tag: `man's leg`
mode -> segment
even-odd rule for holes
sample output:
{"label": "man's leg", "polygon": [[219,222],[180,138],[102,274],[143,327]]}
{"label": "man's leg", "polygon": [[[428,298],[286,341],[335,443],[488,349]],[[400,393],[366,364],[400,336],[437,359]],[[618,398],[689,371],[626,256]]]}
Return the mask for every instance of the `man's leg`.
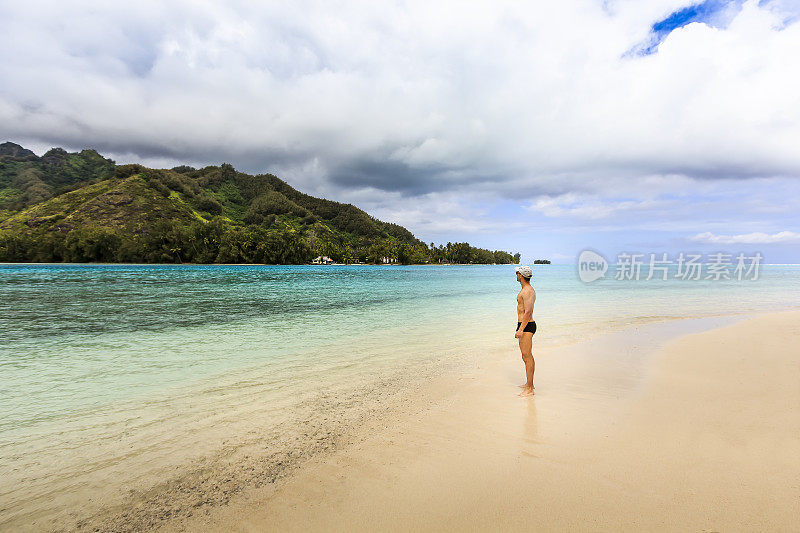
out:
{"label": "man's leg", "polygon": [[[523,332],[523,338],[520,338],[519,341],[521,353],[521,358],[525,366],[526,370],[526,382],[520,385],[519,384],[519,388],[524,389],[528,388],[529,384],[527,378],[529,364],[525,361],[527,360],[533,361],[532,354],[529,360],[527,356],[531,354],[532,346],[528,346],[527,353],[525,346],[527,346],[525,339],[527,335]],[[535,385],[531,387],[535,390]],[[531,342],[533,334],[529,334],[531,335]]]}
{"label": "man's leg", "polygon": [[[527,378],[527,369],[528,365],[526,363],[526,354],[523,349],[523,339],[519,339],[519,341],[521,352],[521,359],[526,368],[526,376]],[[526,378],[526,381],[526,382],[518,386],[519,388],[524,389],[528,387],[528,383]],[[535,389],[535,385],[533,388]]]}
{"label": "man's leg", "polygon": [[523,361],[525,365],[526,373],[526,383],[524,386],[524,390],[518,395],[523,396],[532,396],[534,393],[533,379],[535,367],[535,362],[532,355],[532,333],[523,333],[522,337],[519,339],[519,343]]}

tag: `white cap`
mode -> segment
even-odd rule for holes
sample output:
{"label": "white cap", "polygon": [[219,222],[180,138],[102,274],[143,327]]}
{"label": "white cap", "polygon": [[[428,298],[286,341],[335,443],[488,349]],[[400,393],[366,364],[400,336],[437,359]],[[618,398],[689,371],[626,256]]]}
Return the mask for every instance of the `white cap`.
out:
{"label": "white cap", "polygon": [[516,266],[515,271],[524,277],[530,279],[532,276],[532,270],[530,266]]}

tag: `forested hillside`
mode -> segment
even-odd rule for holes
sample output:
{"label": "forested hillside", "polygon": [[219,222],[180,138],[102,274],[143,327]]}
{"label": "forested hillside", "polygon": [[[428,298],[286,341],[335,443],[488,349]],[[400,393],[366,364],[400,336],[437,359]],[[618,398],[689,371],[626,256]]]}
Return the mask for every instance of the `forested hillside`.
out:
{"label": "forested hillside", "polygon": [[339,262],[381,262],[385,257],[401,263],[451,262],[466,263],[517,263],[519,255],[475,248],[466,243],[428,246],[400,225],[380,221],[355,206],[305,195],[272,174],[251,175],[236,171],[229,163],[197,169],[185,165],[171,169],[150,169],[137,164],[118,165],[91,149],[72,154],[56,147],[40,157],[19,145],[7,142],[0,145],[0,261],[73,262],[138,262],[259,263],[276,264],[305,263],[317,256],[328,256]]}

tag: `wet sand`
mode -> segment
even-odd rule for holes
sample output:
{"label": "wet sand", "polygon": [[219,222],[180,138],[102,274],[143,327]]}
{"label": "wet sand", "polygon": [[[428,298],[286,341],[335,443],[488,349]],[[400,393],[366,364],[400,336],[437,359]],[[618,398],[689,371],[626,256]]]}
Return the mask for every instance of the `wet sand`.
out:
{"label": "wet sand", "polygon": [[344,445],[329,453],[316,455],[279,482],[243,491],[223,506],[212,507],[190,517],[160,523],[165,531],[380,530],[484,530],[513,529],[618,531],[623,530],[745,530],[796,531],[800,501],[800,311],[764,315],[741,321],[723,318],[651,324],[603,336],[595,341],[537,353],[536,396],[525,400],[516,396],[523,378],[522,362],[513,351],[493,355],[472,372],[437,381],[404,402],[404,408],[366,425]]}

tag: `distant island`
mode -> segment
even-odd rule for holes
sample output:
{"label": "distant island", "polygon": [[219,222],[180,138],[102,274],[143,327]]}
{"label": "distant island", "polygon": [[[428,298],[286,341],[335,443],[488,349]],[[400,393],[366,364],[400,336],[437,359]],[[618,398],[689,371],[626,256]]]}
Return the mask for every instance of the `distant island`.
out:
{"label": "distant island", "polygon": [[355,206],[305,195],[272,174],[252,175],[236,171],[230,163],[198,169],[184,165],[169,169],[152,169],[136,164],[118,165],[91,149],[72,154],[56,147],[41,156],[12,142],[0,143],[0,262],[241,263],[276,264],[303,264],[322,257],[338,263],[397,263],[406,264],[449,263],[510,264],[519,262],[520,254],[476,248],[466,243],[426,244],[402,226],[380,221]]}
{"label": "distant island", "polygon": [[551,261],[546,259],[538,259],[533,261],[534,264],[551,264]]}

